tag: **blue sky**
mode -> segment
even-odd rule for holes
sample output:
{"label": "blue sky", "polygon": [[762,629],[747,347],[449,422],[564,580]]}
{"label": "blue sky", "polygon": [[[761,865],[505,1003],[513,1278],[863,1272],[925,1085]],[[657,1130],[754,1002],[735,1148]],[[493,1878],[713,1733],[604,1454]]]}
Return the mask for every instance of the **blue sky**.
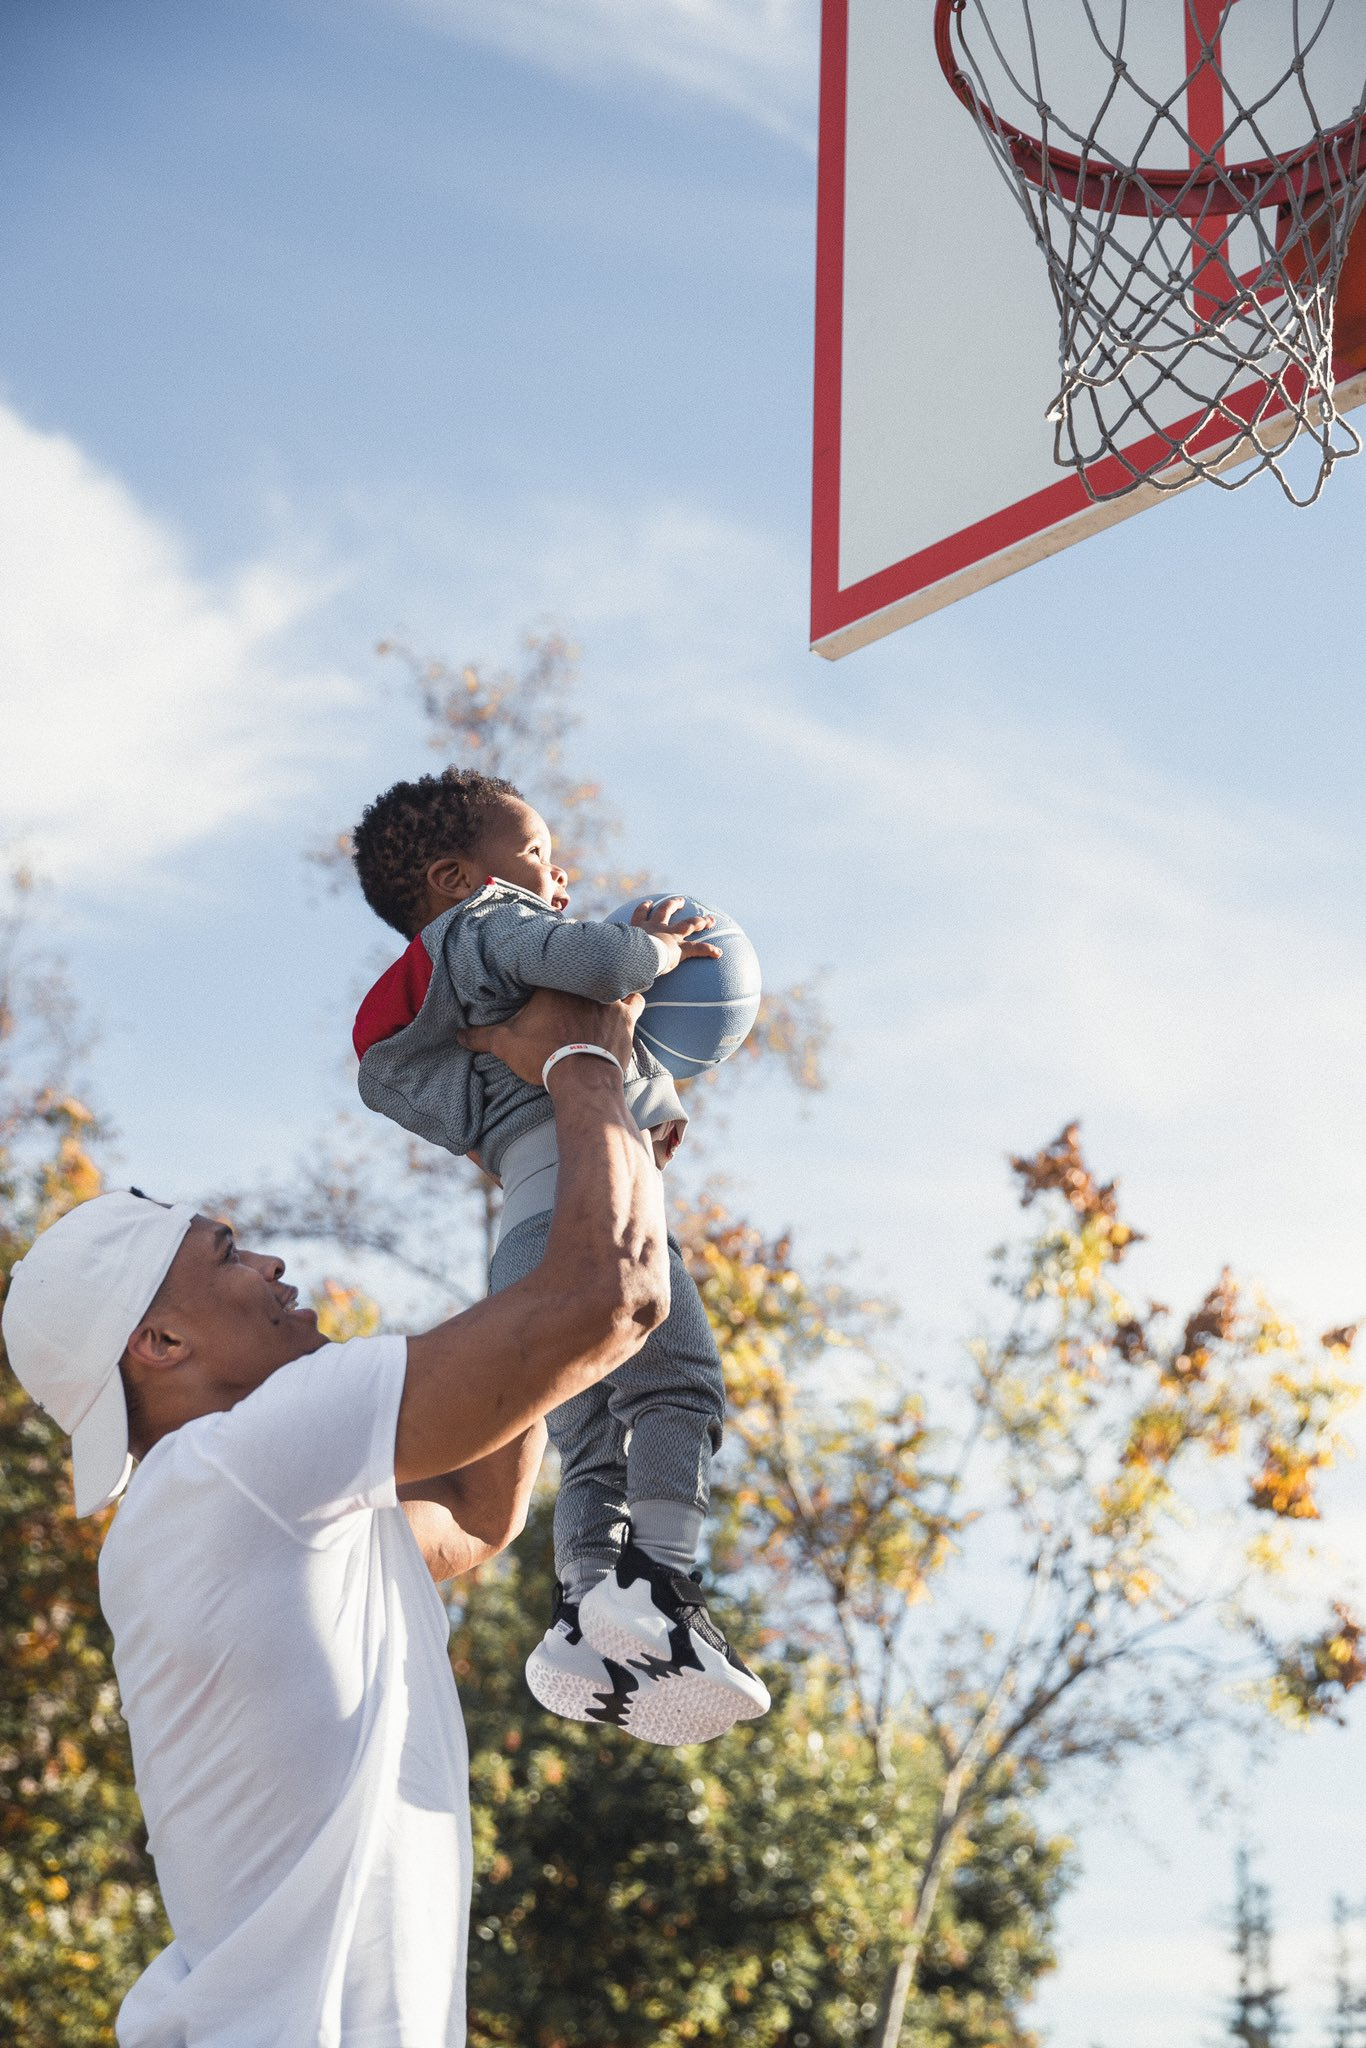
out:
{"label": "blue sky", "polygon": [[[585,648],[584,762],[602,776],[626,824],[625,854],[736,910],[777,981],[825,966],[837,1033],[830,1090],[806,1115],[768,1088],[738,1108],[724,1162],[753,1213],[814,1253],[851,1250],[903,1302],[905,1340],[942,1357],[981,1303],[982,1254],[1011,1223],[1002,1154],[1042,1142],[1074,1113],[1150,1235],[1134,1284],[1178,1302],[1203,1290],[1226,1257],[1316,1327],[1366,1310],[1362,703],[1357,618],[1366,463],[1343,468],[1315,513],[1293,515],[1271,490],[1189,496],[832,668],[805,651],[816,15],[808,0],[236,0],[204,9],[157,0],[9,0],[0,68],[0,690],[0,833],[52,877],[46,913],[104,1036],[91,1067],[132,1178],[187,1196],[285,1166],[342,1097],[352,992],[386,941],[356,902],[320,893],[300,854],[421,757],[418,723],[373,642],[394,629],[450,658],[510,659],[523,627],[553,619]],[[1066,1914],[1067,1961],[1042,2010],[1063,2048],[1175,2048],[1203,2037],[1226,1976],[1217,1917],[1230,1885],[1231,1833],[1199,1829],[1168,1772],[1150,1773],[1084,1839],[1088,1873]],[[1324,1957],[1331,1891],[1358,1887],[1363,1739],[1357,1730],[1281,1751],[1256,1791],[1287,1927],[1284,1968],[1308,1978]],[[1343,1549],[1360,1557],[1366,1520],[1351,1482],[1340,1493]]]}

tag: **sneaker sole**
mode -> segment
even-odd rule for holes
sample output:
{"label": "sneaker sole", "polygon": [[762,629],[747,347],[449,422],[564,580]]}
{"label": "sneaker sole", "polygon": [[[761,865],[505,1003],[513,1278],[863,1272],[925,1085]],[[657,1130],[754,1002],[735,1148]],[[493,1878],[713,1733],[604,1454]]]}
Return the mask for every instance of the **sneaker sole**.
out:
{"label": "sneaker sole", "polygon": [[524,1674],[529,1691],[542,1707],[561,1718],[578,1722],[609,1726],[626,1726],[626,1708],[632,1696],[568,1671],[561,1670],[533,1659],[528,1660]]}
{"label": "sneaker sole", "polygon": [[713,1679],[703,1670],[664,1664],[643,1640],[609,1617],[586,1617],[580,1612],[585,1637],[598,1653],[642,1675],[640,1689],[628,1700],[624,1725],[639,1739],[674,1748],[711,1740],[729,1731],[740,1719],[755,1718],[767,1710],[767,1695],[762,1705],[733,1684]]}

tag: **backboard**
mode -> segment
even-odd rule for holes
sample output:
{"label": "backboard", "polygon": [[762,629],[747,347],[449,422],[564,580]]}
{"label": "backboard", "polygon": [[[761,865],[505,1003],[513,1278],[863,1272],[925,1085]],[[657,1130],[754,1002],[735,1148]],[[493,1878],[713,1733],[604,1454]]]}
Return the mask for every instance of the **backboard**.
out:
{"label": "backboard", "polygon": [[[815,651],[834,659],[1155,504],[1167,493],[1147,485],[1097,504],[1078,473],[1058,468],[1047,410],[1059,381],[1058,317],[1043,257],[972,119],[950,90],[935,55],[933,0],[823,0],[819,175],[811,637]],[[1187,0],[1144,0],[1137,35],[1158,76],[1183,78]],[[1245,48],[1284,17],[1289,0],[1238,0]],[[1366,401],[1366,375],[1339,363],[1338,406],[1344,412]],[[1342,13],[1364,28],[1362,0],[1341,0]],[[1049,0],[1060,17],[1082,0]]]}

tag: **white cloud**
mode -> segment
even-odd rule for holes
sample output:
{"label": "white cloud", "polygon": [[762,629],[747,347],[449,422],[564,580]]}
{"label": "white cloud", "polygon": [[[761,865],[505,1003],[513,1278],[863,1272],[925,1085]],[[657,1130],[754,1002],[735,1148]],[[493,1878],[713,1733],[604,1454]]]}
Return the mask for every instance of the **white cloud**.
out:
{"label": "white cloud", "polygon": [[0,838],[18,842],[54,879],[104,884],[129,869],[152,863],[299,788],[305,754],[316,754],[326,718],[349,694],[341,677],[291,663],[280,651],[282,636],[313,610],[323,592],[268,560],[249,565],[219,585],[192,573],[173,534],[67,438],[38,431],[0,405],[0,639]]}
{"label": "white cloud", "polygon": [[727,107],[762,126],[812,146],[819,32],[817,0],[399,0],[406,10],[444,33],[499,49],[515,58],[579,80],[637,78]]}

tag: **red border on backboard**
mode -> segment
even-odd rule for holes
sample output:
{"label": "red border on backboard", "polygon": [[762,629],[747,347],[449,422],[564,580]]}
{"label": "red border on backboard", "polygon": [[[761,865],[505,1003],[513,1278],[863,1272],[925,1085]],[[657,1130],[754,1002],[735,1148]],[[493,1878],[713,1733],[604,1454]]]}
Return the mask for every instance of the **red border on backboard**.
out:
{"label": "red border on backboard", "polygon": [[[839,581],[848,0],[823,0],[818,174],[815,345],[811,640],[817,650],[835,656],[909,619],[931,611],[1023,564],[1008,558],[1023,547],[1033,554],[1053,551],[1044,538],[1077,517],[1100,526],[1140,508],[1122,499],[1123,511],[1093,503],[1080,478],[1069,474],[1023,501],[845,588]],[[1124,474],[1112,457],[1116,482]]]}
{"label": "red border on backboard", "polygon": [[[812,523],[811,639],[814,650],[833,659],[1171,496],[1147,484],[1097,503],[1076,473],[1064,473],[1044,489],[847,587],[840,586],[840,542],[848,0],[823,0],[819,118]],[[1201,454],[1227,441],[1234,462],[1240,437],[1224,421],[1210,421],[1190,445]],[[1098,491],[1122,489],[1128,470],[1113,455],[1094,465],[1088,473]],[[1228,401],[1227,410],[1248,422],[1259,413],[1267,389],[1254,384]],[[1337,401],[1343,411],[1366,400],[1366,374],[1341,384]],[[1138,467],[1159,454],[1165,438],[1155,435],[1136,444],[1132,452]],[[1199,415],[1195,412],[1171,431],[1194,431]]]}

